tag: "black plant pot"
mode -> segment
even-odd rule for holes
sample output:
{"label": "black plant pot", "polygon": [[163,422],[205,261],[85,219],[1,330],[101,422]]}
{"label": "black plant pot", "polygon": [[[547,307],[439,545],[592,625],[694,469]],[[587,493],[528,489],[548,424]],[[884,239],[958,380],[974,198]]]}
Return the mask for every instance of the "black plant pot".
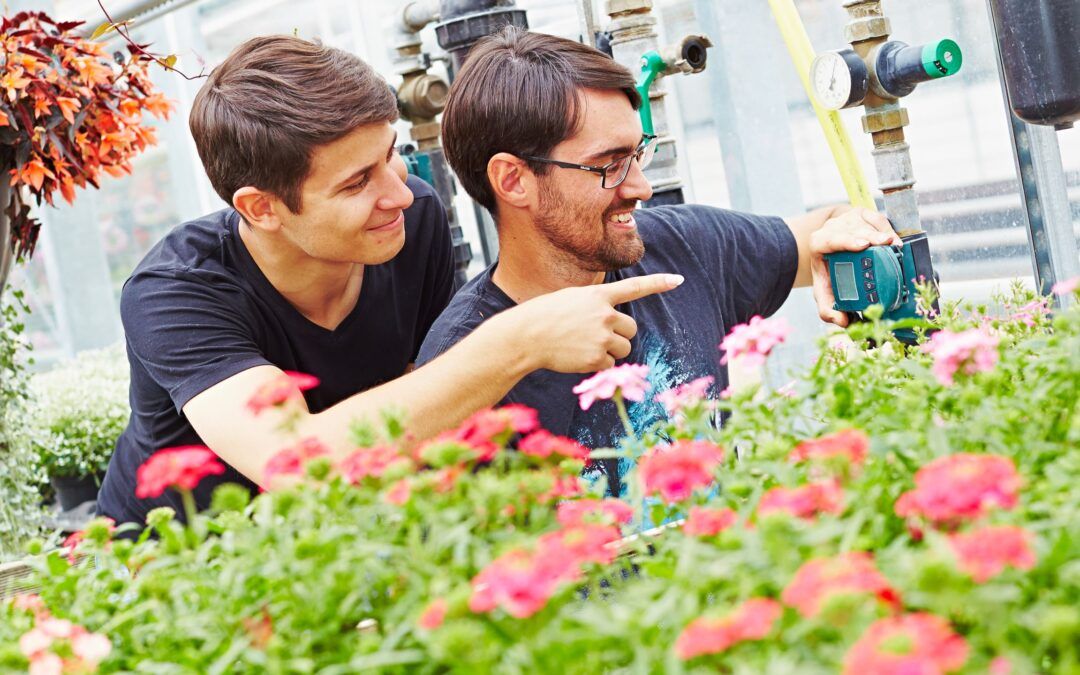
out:
{"label": "black plant pot", "polygon": [[58,500],[63,511],[70,511],[88,501],[96,501],[98,494],[99,486],[95,476],[82,476],[78,477],[50,477],[50,482],[56,494]]}

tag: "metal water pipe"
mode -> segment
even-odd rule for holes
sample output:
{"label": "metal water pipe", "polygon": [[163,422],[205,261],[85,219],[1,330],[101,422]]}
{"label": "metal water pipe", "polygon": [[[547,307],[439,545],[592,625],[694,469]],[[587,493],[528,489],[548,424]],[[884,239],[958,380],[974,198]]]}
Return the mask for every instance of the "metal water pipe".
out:
{"label": "metal water pipe", "polygon": [[[435,27],[438,44],[449,54],[448,73],[451,83],[464,63],[471,48],[477,41],[511,25],[527,31],[528,25],[526,10],[517,8],[515,0],[440,0],[439,5],[440,21]],[[485,264],[491,264],[498,256],[498,234],[491,216],[483,207],[474,203],[474,210],[480,242]]]}
{"label": "metal water pipe", "polygon": [[409,134],[415,145],[401,145],[402,154],[410,173],[418,176],[434,187],[445,207],[450,227],[453,248],[456,286],[461,287],[467,281],[467,269],[472,258],[471,246],[464,238],[454,205],[456,190],[452,175],[444,157],[440,142],[440,124],[436,118],[445,108],[450,86],[444,78],[429,72],[431,65],[430,55],[423,51],[420,33],[426,26],[438,20],[440,8],[437,0],[410,0],[403,3],[390,20],[392,59],[395,73],[403,78],[396,92],[401,117],[410,123]]}
{"label": "metal water pipe", "polygon": [[704,35],[689,35],[666,47],[661,47],[656,30],[657,18],[652,14],[653,0],[606,0],[605,9],[610,19],[605,35],[614,59],[638,75],[639,92],[643,93],[642,114],[643,126],[652,126],[651,133],[657,135],[655,155],[645,174],[653,189],[653,197],[644,206],[684,203],[683,184],[677,169],[677,152],[675,140],[670,134],[665,99],[667,91],[662,78],[669,75],[697,73],[704,69],[707,57],[707,48],[712,45]]}

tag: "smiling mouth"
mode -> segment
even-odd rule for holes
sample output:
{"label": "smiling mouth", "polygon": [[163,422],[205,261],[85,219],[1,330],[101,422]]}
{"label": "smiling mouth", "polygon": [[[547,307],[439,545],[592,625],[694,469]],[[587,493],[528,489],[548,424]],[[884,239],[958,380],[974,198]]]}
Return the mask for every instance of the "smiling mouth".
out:
{"label": "smiling mouth", "polygon": [[369,231],[380,232],[395,229],[403,224],[403,212],[401,212],[395,219],[387,223],[370,228]]}

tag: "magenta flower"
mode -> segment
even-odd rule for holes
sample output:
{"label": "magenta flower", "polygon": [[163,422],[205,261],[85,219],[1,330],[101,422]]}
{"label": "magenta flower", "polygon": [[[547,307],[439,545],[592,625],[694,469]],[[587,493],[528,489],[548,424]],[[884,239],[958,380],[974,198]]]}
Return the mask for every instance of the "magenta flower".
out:
{"label": "magenta flower", "polygon": [[1053,294],[1061,296],[1067,295],[1075,292],[1080,286],[1080,276],[1076,276],[1056,283],[1052,286],[1051,291]]}
{"label": "magenta flower", "polygon": [[588,410],[595,401],[612,399],[618,390],[624,399],[639,402],[643,400],[646,392],[650,386],[647,380],[649,369],[646,365],[628,363],[604,370],[585,380],[573,388],[573,393],[578,394],[581,410]]}
{"label": "magenta flower", "polygon": [[680,385],[656,395],[654,400],[663,405],[669,417],[675,415],[683,409],[695,405],[707,397],[708,390],[715,379],[711,376],[705,376]]}
{"label": "magenta flower", "polygon": [[790,331],[790,326],[785,318],[764,319],[754,315],[748,323],[735,326],[718,347],[725,353],[720,363],[727,364],[732,358],[741,358],[748,366],[755,367],[763,365],[773,348],[784,342]]}
{"label": "magenta flower", "polygon": [[957,333],[945,330],[935,333],[930,340],[922,346],[922,350],[933,355],[934,361],[931,371],[942,385],[951,386],[954,382],[954,376],[958,371],[968,375],[993,369],[998,361],[998,338],[980,329],[970,329]]}

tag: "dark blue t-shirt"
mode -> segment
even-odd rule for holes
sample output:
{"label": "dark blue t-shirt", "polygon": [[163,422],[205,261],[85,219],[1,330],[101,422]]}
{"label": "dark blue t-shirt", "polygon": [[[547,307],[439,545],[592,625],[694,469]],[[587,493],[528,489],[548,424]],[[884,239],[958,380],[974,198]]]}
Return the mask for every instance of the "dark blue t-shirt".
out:
{"label": "dark blue t-shirt", "polygon": [[[635,211],[635,219],[646,250],[640,263],[606,274],[605,282],[655,273],[680,273],[686,281],[676,289],[617,307],[636,320],[638,328],[629,358],[619,362],[648,364],[651,387],[643,402],[629,404],[628,412],[635,429],[640,431],[665,415],[664,407],[652,399],[657,393],[706,375],[714,377],[713,397],[728,384],[726,368],[720,364],[719,344],[732,327],[758,315],[767,316],[775,312],[789,296],[798,266],[797,244],[784,220],[695,205],[678,205]],[[556,434],[572,437],[590,448],[614,447],[624,433],[614,405],[606,401],[595,402],[588,411],[582,411],[572,390],[585,376],[541,370],[525,377],[508,395],[502,403],[522,403],[538,410],[543,427]],[[450,348],[490,317],[515,304],[492,280],[494,265],[462,287],[433,326],[422,347],[416,364],[422,365]],[[618,494],[619,477],[627,467],[604,461],[596,469],[606,472],[610,489]]]}
{"label": "dark blue t-shirt", "polygon": [[[383,264],[366,266],[359,299],[353,311],[332,331],[311,322],[274,289],[242,243],[238,228],[245,226],[232,208],[180,225],[150,250],[126,282],[120,300],[131,372],[129,424],[119,439],[99,495],[98,512],[121,522],[143,522],[147,511],[158,506],[171,505],[182,518],[183,510],[179,496],[170,489],[158,499],[136,499],[136,469],[158,449],[203,443],[181,411],[189,399],[228,378],[252,367],[268,364],[317,376],[321,385],[304,393],[310,411],[318,412],[364,390],[401,376],[415,359],[425,334],[453,295],[453,254],[445,210],[431,186],[410,175],[407,183],[416,200],[405,212],[405,244],[396,257]],[[223,482],[236,482],[254,490],[256,486],[230,467],[224,475],[205,478],[194,492],[198,508],[208,507],[212,489]],[[291,441],[283,436],[283,448]]]}

